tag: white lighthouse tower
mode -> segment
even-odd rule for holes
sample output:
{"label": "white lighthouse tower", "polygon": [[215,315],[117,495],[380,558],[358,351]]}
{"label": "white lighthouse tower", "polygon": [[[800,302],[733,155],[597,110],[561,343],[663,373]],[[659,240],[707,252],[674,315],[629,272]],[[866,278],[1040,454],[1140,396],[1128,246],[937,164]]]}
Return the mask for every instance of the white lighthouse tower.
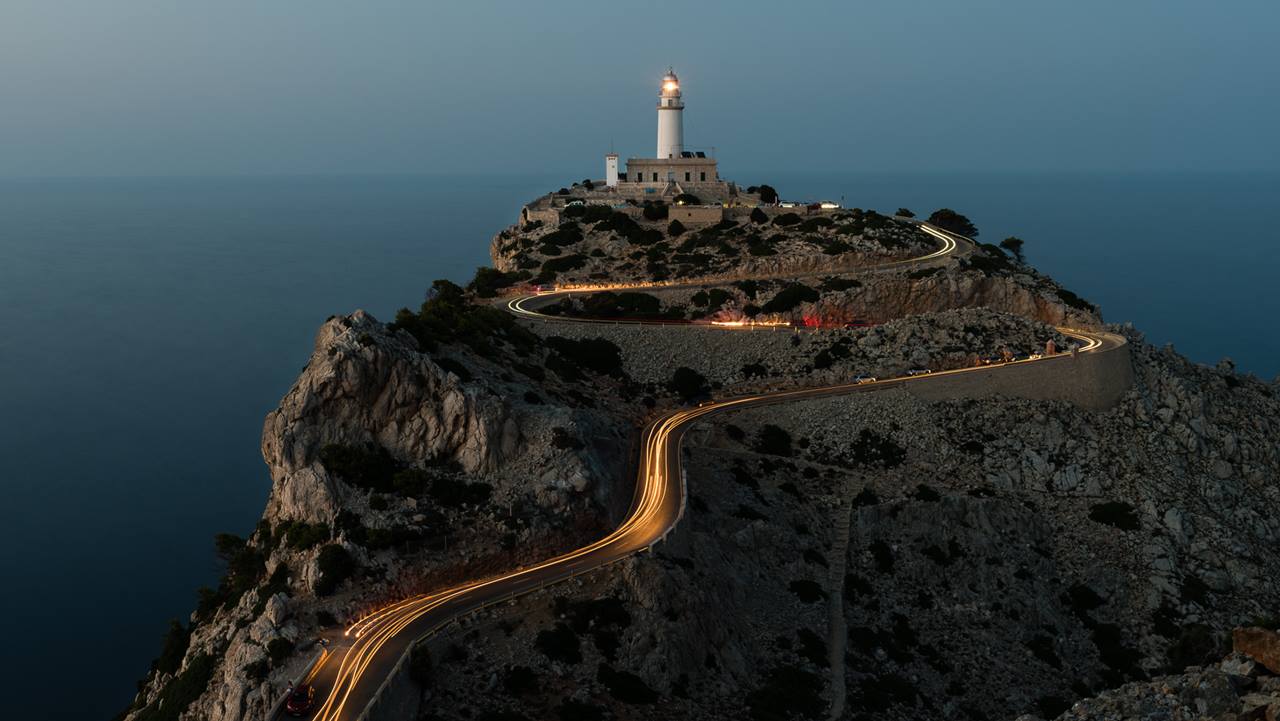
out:
{"label": "white lighthouse tower", "polygon": [[680,158],[684,149],[682,113],[684,107],[678,79],[670,67],[662,79],[658,104],[657,159]]}

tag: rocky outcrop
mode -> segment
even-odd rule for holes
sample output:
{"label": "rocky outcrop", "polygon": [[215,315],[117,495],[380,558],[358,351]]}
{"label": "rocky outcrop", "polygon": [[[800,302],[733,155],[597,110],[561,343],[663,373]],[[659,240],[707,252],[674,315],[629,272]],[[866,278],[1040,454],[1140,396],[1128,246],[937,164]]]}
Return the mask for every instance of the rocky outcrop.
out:
{"label": "rocky outcrop", "polygon": [[[1183,673],[1158,677],[1148,681],[1133,683],[1075,703],[1068,711],[1057,717],[1056,721],[1150,721],[1158,719],[1185,721],[1275,721],[1280,718],[1280,677],[1268,673],[1241,655],[1235,654],[1212,666],[1189,667]],[[1038,716],[1024,715],[1016,721],[1040,721]]]}
{"label": "rocky outcrop", "polygon": [[405,463],[456,461],[467,473],[490,473],[518,452],[522,436],[509,403],[504,398],[466,384],[418,351],[416,342],[406,333],[393,333],[366,312],[358,311],[350,316],[330,318],[318,331],[312,357],[278,408],[266,417],[261,448],[275,484],[267,517],[320,521],[330,519],[342,505],[341,491],[318,462],[319,450],[327,444],[377,444]]}
{"label": "rocky outcrop", "polygon": [[1095,329],[1101,322],[1097,313],[1067,305],[1056,293],[1056,287],[1028,274],[994,275],[952,268],[922,277],[905,274],[877,279],[853,289],[826,295],[816,305],[815,312],[821,317],[835,317],[893,319],[959,308],[985,308],[1034,320],[1051,325]]}
{"label": "rocky outcrop", "polygon": [[1235,651],[1244,655],[1261,664],[1273,674],[1280,675],[1280,634],[1273,630],[1257,627],[1235,628],[1232,633],[1232,639]]}
{"label": "rocky outcrop", "polygon": [[[331,318],[318,331],[311,359],[264,425],[261,448],[274,484],[263,517],[232,566],[253,577],[224,580],[240,590],[219,589],[192,617],[191,639],[177,672],[151,676],[127,719],[145,708],[190,704],[180,718],[189,721],[243,721],[265,718],[289,681],[304,673],[316,652],[313,644],[329,623],[348,621],[393,599],[451,584],[475,574],[490,574],[570,549],[604,533],[612,510],[630,500],[630,483],[624,473],[629,423],[594,405],[592,377],[583,376],[573,384],[512,374],[509,369],[529,361],[541,364],[545,350],[535,345],[518,350],[498,336],[488,338],[485,357],[457,342],[425,353],[409,333],[392,330],[365,312]],[[328,444],[386,453],[394,467],[427,473],[418,490],[340,477],[320,460]],[[365,576],[321,594],[316,590],[325,572],[318,561],[323,547],[338,547]],[[479,489],[473,499],[452,500],[433,489],[438,482],[453,489]],[[197,698],[175,697],[201,690]]]}

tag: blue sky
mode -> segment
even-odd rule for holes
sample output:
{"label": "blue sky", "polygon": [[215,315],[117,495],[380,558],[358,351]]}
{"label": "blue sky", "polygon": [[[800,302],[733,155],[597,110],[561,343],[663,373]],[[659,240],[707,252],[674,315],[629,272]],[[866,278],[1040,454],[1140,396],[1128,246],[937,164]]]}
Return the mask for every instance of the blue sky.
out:
{"label": "blue sky", "polygon": [[0,7],[0,176],[470,172],[600,174],[600,156],[612,143],[622,155],[652,153],[657,80],[669,63],[681,74],[686,96],[686,141],[716,151],[738,168],[781,170],[1268,170],[1280,167],[1275,80],[1280,58],[1270,34],[1280,27],[1280,3],[1124,0],[1056,2],[1001,1],[580,3],[246,0],[4,0]]}

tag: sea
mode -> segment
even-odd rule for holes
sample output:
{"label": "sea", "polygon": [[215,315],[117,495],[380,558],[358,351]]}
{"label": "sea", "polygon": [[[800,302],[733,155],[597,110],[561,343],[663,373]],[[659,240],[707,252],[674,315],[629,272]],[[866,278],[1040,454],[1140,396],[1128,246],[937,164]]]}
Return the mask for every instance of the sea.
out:
{"label": "sea", "polygon": [[[486,259],[491,235],[515,220],[522,202],[566,184],[558,175],[480,175],[0,180],[0,579],[0,618],[6,622],[0,657],[10,718],[109,719],[130,703],[171,619],[186,620],[195,603],[195,589],[220,577],[211,541],[216,532],[249,533],[262,510],[271,484],[258,447],[262,423],[308,360],[315,331],[328,316],[361,308],[387,320],[402,306],[416,307],[436,277],[465,282]],[[970,217],[986,243],[1019,236],[1029,261],[1102,309],[1110,322],[1133,322],[1153,344],[1170,344],[1195,361],[1212,365],[1229,356],[1238,369],[1270,380],[1280,372],[1276,255],[1280,232],[1269,219],[1280,196],[1280,174],[947,173],[943,174],[728,172],[745,185],[769,183],[790,200],[829,200],[888,213],[904,207],[921,216],[946,206]]]}

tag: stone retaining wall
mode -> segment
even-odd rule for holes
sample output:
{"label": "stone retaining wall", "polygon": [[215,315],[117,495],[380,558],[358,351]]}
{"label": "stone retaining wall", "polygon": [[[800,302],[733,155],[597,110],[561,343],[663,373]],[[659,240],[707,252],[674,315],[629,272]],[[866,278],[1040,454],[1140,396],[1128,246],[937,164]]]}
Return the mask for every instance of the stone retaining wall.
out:
{"label": "stone retaining wall", "polygon": [[982,398],[1001,396],[1038,400],[1064,400],[1087,410],[1105,410],[1115,406],[1134,383],[1128,343],[1116,336],[1117,344],[1096,351],[1076,355],[1064,354],[1036,362],[1016,363],[978,371],[938,375],[903,384],[909,393],[926,400],[940,400],[958,398]]}

